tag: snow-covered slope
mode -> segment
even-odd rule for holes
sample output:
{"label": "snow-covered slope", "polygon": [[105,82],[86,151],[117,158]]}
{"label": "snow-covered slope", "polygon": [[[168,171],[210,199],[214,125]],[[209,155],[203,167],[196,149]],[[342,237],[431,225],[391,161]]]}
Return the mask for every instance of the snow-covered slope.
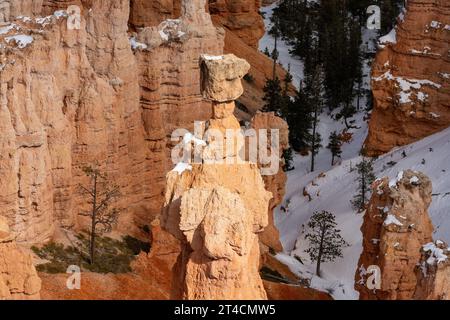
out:
{"label": "snow-covered slope", "polygon": [[[326,172],[324,178],[316,178],[320,172],[304,175],[303,157],[296,157],[296,164],[300,170],[295,170],[288,175],[288,192],[284,205],[288,208],[288,212],[276,211],[276,223],[280,231],[282,242],[286,253],[279,255],[279,259],[287,264],[296,272],[307,278],[313,278],[312,285],[320,289],[333,290],[334,298],[349,299],[356,299],[359,295],[353,290],[354,276],[360,254],[362,250],[362,235],[360,231],[364,214],[357,214],[351,207],[351,201],[357,190],[356,178],[358,174],[351,169],[360,161],[360,157],[346,160],[341,164]],[[422,140],[414,144],[397,149],[375,160],[374,165],[376,176],[381,177],[387,176],[394,178],[401,170],[410,169],[420,171],[429,176],[433,183],[433,201],[430,209],[430,213],[435,229],[434,238],[450,242],[450,128],[442,132]],[[313,277],[314,266],[310,262],[304,251],[308,246],[308,242],[303,238],[302,225],[306,224],[312,214],[315,210],[327,210],[332,212],[336,215],[339,226],[345,239],[350,243],[350,247],[344,249],[344,258],[323,265],[323,274],[324,280]],[[305,186],[312,199],[310,200],[302,194]],[[294,254],[301,258],[306,265],[301,264],[293,258]],[[314,178],[314,185],[310,182]]]}
{"label": "snow-covered slope", "polygon": [[[287,194],[283,204],[275,211],[275,222],[280,231],[281,239],[285,252],[276,257],[287,265],[300,276],[311,280],[311,287],[330,292],[335,299],[358,299],[358,294],[354,289],[354,277],[358,260],[362,250],[362,235],[360,230],[363,220],[363,213],[359,214],[352,208],[350,203],[357,191],[355,166],[362,160],[359,154],[367,132],[367,123],[364,119],[364,111],[354,117],[355,128],[349,131],[353,136],[352,141],[343,146],[342,161],[331,168],[331,155],[328,149],[322,148],[317,157],[315,172],[309,173],[310,157],[294,156],[295,170],[288,173]],[[433,202],[430,208],[430,213],[435,229],[435,238],[450,242],[450,128],[442,132],[411,145],[397,149],[375,160],[374,165],[376,177],[388,176],[393,178],[401,171],[407,169],[421,171],[429,176],[433,183]],[[304,238],[303,228],[316,210],[327,210],[336,215],[337,222],[344,238],[351,245],[343,250],[344,257],[337,260],[333,263],[322,264],[322,279],[314,276],[315,266],[304,251],[310,245]],[[297,89],[303,77],[303,63],[289,54],[289,46],[281,41],[278,48],[280,54],[279,61],[286,69],[290,65]],[[327,145],[329,133],[333,131],[341,132],[345,127],[342,122],[338,122],[325,112],[321,115],[319,131],[323,139],[322,145]],[[377,32],[366,30],[363,35],[363,45],[366,52],[374,50],[373,42]],[[370,88],[370,60],[364,61],[364,88]],[[260,44],[260,49],[273,49],[274,40],[267,32]],[[265,14],[266,31],[270,29],[270,19],[276,4],[261,9]],[[365,107],[365,101],[361,101],[361,107]],[[312,199],[304,195],[305,190]],[[301,259],[303,264],[298,261],[295,256]],[[287,212],[281,208],[287,208]]]}
{"label": "snow-covered slope", "polygon": [[[300,83],[303,79],[303,63],[302,61],[291,56],[289,52],[292,48],[283,41],[279,41],[277,45],[277,49],[279,53],[279,62],[286,70],[290,67],[293,78],[293,82],[294,86],[298,89],[300,87]],[[262,7],[261,11],[264,15],[264,20],[266,32],[259,44],[259,48],[262,52],[267,48],[271,52],[273,51],[275,43],[274,38],[267,32],[272,28],[271,17],[272,17],[274,8],[277,6],[277,1],[271,5],[263,8]]]}

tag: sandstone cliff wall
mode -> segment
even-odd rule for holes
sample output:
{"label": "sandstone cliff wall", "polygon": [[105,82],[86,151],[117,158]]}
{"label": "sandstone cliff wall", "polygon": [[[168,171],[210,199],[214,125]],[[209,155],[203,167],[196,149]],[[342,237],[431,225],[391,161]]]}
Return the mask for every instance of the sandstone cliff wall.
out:
{"label": "sandstone cliff wall", "polygon": [[7,217],[19,241],[42,242],[51,237],[56,226],[83,228],[84,222],[77,216],[86,204],[78,187],[85,182],[82,167],[96,162],[120,188],[122,195],[117,205],[122,212],[118,227],[120,231],[139,233],[139,226],[149,225],[163,204],[164,175],[172,166],[169,156],[171,132],[176,128],[192,128],[194,120],[206,120],[212,115],[211,103],[204,101],[200,94],[198,57],[203,53],[221,54],[223,46],[222,33],[213,26],[209,17],[204,11],[198,12],[191,6],[183,8],[187,20],[183,21],[183,36],[178,39],[163,39],[159,32],[169,31],[163,26],[143,30],[137,37],[155,35],[159,42],[148,44],[147,51],[131,46],[128,33],[129,0],[108,1],[73,1],[45,1],[40,11],[67,8],[68,4],[84,5],[91,10],[82,10],[81,30],[67,30],[67,14],[60,13],[44,17],[23,18],[14,22],[14,28],[7,27],[0,37],[5,46],[1,53],[2,62],[0,78],[1,88],[1,155],[3,164],[0,171],[2,189],[0,194],[1,203],[0,214]]}
{"label": "sandstone cliff wall", "polygon": [[[208,120],[212,114],[211,103],[204,100],[200,93],[198,57],[203,53],[222,54],[224,33],[214,27],[208,15],[203,13],[207,2],[194,2],[198,12],[188,17],[159,23],[165,16],[158,13],[158,23],[151,17],[142,17],[148,26],[131,35],[127,33],[129,24],[134,24],[133,10],[143,2],[126,0],[96,1],[37,0],[30,2],[9,1],[14,28],[6,27],[0,37],[5,46],[1,53],[1,124],[2,130],[1,147],[4,166],[0,170],[2,188],[0,198],[3,204],[0,214],[7,217],[20,242],[41,242],[50,238],[55,227],[84,228],[85,222],[77,215],[86,204],[78,186],[86,181],[81,168],[96,162],[120,186],[122,196],[117,204],[122,213],[118,229],[139,235],[139,226],[150,224],[162,206],[166,172],[173,167],[169,157],[171,147],[170,135],[175,128],[192,129],[194,121]],[[67,15],[63,11],[53,14],[54,10],[65,10],[72,3],[81,6],[81,30],[67,30]],[[181,16],[191,9],[180,4],[172,6],[172,16],[179,10]],[[163,2],[151,7],[167,7]],[[136,10],[140,12],[154,12],[150,10]],[[25,17],[15,19],[19,14]],[[248,51],[257,54],[253,48]]]}
{"label": "sandstone cliff wall", "polygon": [[[2,188],[0,194],[2,204],[0,214],[7,217],[19,241],[40,242],[51,237],[55,225],[70,227],[79,225],[78,213],[86,205],[78,186],[85,181],[81,168],[90,163],[98,162],[103,170],[120,186],[123,196],[118,206],[124,210],[123,219],[129,221],[147,205],[143,202],[150,197],[149,160],[149,151],[146,147],[139,98],[139,89],[137,65],[128,41],[127,26],[129,5],[127,0],[108,1],[93,1],[91,11],[85,14],[81,30],[68,30],[66,16],[54,15],[43,18],[25,18],[15,21],[15,28],[0,36],[2,43],[7,46],[1,53],[3,62],[0,76],[1,92],[1,125],[2,129],[1,154],[3,164],[0,170]],[[109,23],[110,19],[115,20],[114,24]]]}
{"label": "sandstone cliff wall", "polygon": [[269,131],[273,129],[279,130],[280,153],[279,154],[280,160],[279,169],[277,173],[273,175],[264,175],[263,179],[267,190],[272,193],[273,197],[270,201],[269,208],[269,224],[259,236],[262,244],[267,247],[265,251],[269,248],[277,252],[282,252],[283,250],[280,240],[279,232],[275,225],[273,212],[276,207],[282,203],[286,192],[286,188],[287,176],[283,169],[284,163],[283,153],[289,146],[289,129],[287,123],[282,119],[278,117],[273,113],[264,113],[258,112],[252,120],[250,125],[256,130],[265,129]]}
{"label": "sandstone cliff wall", "polygon": [[381,49],[378,53],[372,67],[372,84],[374,100],[374,108],[370,122],[369,134],[364,146],[368,155],[378,155],[386,152],[395,147],[411,143],[429,135],[440,131],[450,125],[450,24],[450,2],[443,0],[409,0],[407,4],[406,14],[399,19],[399,23],[394,32],[384,39]]}
{"label": "sandstone cliff wall", "polygon": [[15,243],[13,234],[10,231],[6,219],[0,216],[0,300],[36,300],[40,298],[41,282],[33,265],[31,255],[26,253]]}
{"label": "sandstone cliff wall", "polygon": [[[272,77],[273,68],[271,59],[258,51],[257,45],[264,32],[263,18],[259,13],[260,4],[259,0],[239,0],[235,1],[225,0],[209,0],[208,4],[214,24],[225,29],[225,43],[224,52],[233,54],[248,61],[251,66],[250,73],[253,81],[244,81],[244,94],[238,99],[239,103],[235,113],[240,119],[251,120],[252,116],[264,105],[262,98],[266,79]],[[135,29],[159,25],[165,19],[169,18],[173,19],[179,17],[181,13],[181,0],[132,0],[131,8],[130,26]],[[277,65],[277,72],[280,78],[284,78],[285,70]]]}

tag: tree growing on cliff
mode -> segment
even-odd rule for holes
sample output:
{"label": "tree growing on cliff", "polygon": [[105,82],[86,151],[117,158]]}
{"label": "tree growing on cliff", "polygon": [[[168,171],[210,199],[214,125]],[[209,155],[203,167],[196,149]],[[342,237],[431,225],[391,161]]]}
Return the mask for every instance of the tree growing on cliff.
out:
{"label": "tree growing on cliff", "polygon": [[339,136],[335,131],[331,133],[329,139],[329,143],[327,147],[331,152],[332,156],[331,164],[332,166],[334,165],[334,161],[336,157],[340,157],[342,153],[342,143],[340,139],[339,140]]}
{"label": "tree growing on cliff", "polygon": [[119,216],[119,211],[114,208],[110,208],[111,204],[116,201],[120,194],[118,186],[111,183],[108,179],[107,175],[103,173],[96,167],[89,166],[82,169],[86,176],[91,180],[88,186],[79,185],[83,193],[89,198],[88,202],[91,208],[88,212],[79,213],[82,216],[88,217],[91,223],[89,242],[89,251],[90,263],[92,266],[95,262],[95,241],[97,236],[111,231]]}
{"label": "tree growing on cliff", "polygon": [[337,258],[342,256],[342,249],[348,245],[341,235],[340,230],[336,228],[337,224],[335,221],[335,217],[332,213],[325,211],[316,211],[308,222],[309,232],[305,235],[305,239],[309,240],[310,246],[305,252],[309,254],[312,261],[316,263],[316,272],[317,276],[320,276],[320,271],[321,263],[326,262],[333,262]]}
{"label": "tree growing on cliff", "polygon": [[360,212],[364,210],[366,205],[367,199],[368,199],[367,195],[370,190],[370,186],[376,178],[373,171],[373,167],[372,160],[364,159],[356,166],[358,174],[358,178],[356,180],[358,183],[358,192],[355,196],[352,202],[354,209]]}

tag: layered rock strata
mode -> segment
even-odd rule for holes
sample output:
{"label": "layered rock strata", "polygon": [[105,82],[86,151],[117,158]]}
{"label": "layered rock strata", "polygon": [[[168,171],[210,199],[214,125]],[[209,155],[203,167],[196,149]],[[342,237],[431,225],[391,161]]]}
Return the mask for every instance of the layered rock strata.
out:
{"label": "layered rock strata", "polygon": [[[244,93],[238,100],[238,108],[234,111],[239,118],[250,121],[253,115],[264,105],[263,96],[263,90],[267,79],[272,77],[273,69],[273,61],[257,49],[259,40],[264,34],[264,26],[263,19],[259,12],[260,4],[258,0],[247,1],[243,0],[234,1],[224,0],[210,0],[206,5],[210,10],[214,25],[225,28],[225,43],[224,52],[233,54],[248,61],[251,65],[250,76],[244,82]],[[130,26],[136,30],[146,27],[155,27],[165,20],[179,18],[181,13],[181,0],[132,0],[131,8]],[[280,79],[284,78],[286,72],[281,66],[277,65],[276,70]]]}
{"label": "layered rock strata", "polygon": [[170,157],[171,151],[175,144],[171,138],[172,133],[179,128],[192,131],[195,121],[205,121],[211,117],[213,111],[211,102],[204,99],[201,94],[200,87],[200,71],[199,56],[207,52],[216,55],[223,54],[223,30],[217,28],[212,24],[210,16],[205,12],[205,0],[200,1],[183,1],[181,5],[181,19],[167,20],[155,27],[145,27],[132,38],[136,61],[140,68],[139,82],[140,90],[140,103],[144,128],[144,138],[150,152],[150,180],[152,181],[151,208],[153,218],[158,214],[164,202],[165,174],[174,167]]}
{"label": "layered rock strata", "polygon": [[[277,130],[279,138],[279,153],[277,156],[280,160],[277,172],[274,174],[262,176],[267,190],[272,193],[273,197],[270,202],[269,209],[269,224],[259,236],[262,244],[270,250],[270,249],[277,252],[283,251],[278,230],[275,225],[274,218],[274,209],[282,203],[286,192],[286,188],[287,176],[284,170],[284,161],[283,154],[285,150],[289,148],[289,129],[287,124],[282,118],[278,117],[273,113],[264,113],[258,112],[253,118],[251,122],[251,127],[257,131],[266,129],[269,135],[272,130]],[[271,154],[271,150],[267,150],[267,154]],[[264,165],[260,164],[260,166],[269,166],[266,164]],[[268,137],[269,142],[272,137]]]}
{"label": "layered rock strata", "polygon": [[[0,125],[3,134],[0,143],[2,165],[0,169],[1,201],[0,215],[5,216],[20,242],[40,243],[52,237],[55,227],[82,229],[86,223],[77,216],[87,204],[78,186],[87,182],[82,170],[84,166],[99,162],[101,168],[120,188],[121,196],[117,206],[121,212],[119,231],[139,235],[141,226],[148,225],[159,212],[164,200],[164,176],[171,167],[169,157],[171,146],[170,135],[175,128],[191,128],[195,120],[206,120],[212,116],[211,102],[205,101],[200,92],[199,55],[205,52],[221,55],[223,46],[223,33],[212,25],[211,19],[204,9],[205,2],[187,1],[181,7],[183,16],[180,20],[167,22],[157,27],[144,29],[130,40],[128,33],[129,0],[102,1],[91,2],[61,1],[33,2],[19,8],[24,15],[2,26],[0,38],[3,47],[0,53],[1,112]],[[81,5],[80,29],[69,28],[68,13],[62,10],[45,17],[33,16],[51,10],[65,8],[72,4]],[[19,1],[12,1],[13,7],[19,7]]]}
{"label": "layered rock strata", "polygon": [[233,0],[209,0],[209,9],[214,21],[232,32],[245,42],[244,43],[257,50],[260,38],[264,35],[265,31],[264,23],[260,14],[259,13],[259,9],[262,1],[258,0],[237,1]]}
{"label": "layered rock strata", "polygon": [[127,27],[129,5],[127,0],[103,1],[94,1],[81,20],[80,29],[69,29],[67,12],[61,11],[46,17],[20,17],[4,28],[0,38],[2,45],[0,83],[1,92],[0,113],[1,141],[0,196],[1,202],[0,215],[7,217],[12,230],[18,235],[18,241],[39,243],[51,238],[55,227],[83,227],[83,222],[77,216],[87,204],[78,186],[86,183],[82,167],[98,162],[103,170],[120,188],[122,196],[117,204],[123,213],[121,226],[128,230],[136,216],[149,206],[147,201],[151,197],[149,160],[151,153],[146,147],[139,97],[138,69],[128,40]]}
{"label": "layered rock strata", "polygon": [[[187,165],[187,171],[171,171],[167,177],[166,207],[162,217],[162,226],[182,242],[183,249],[174,272],[180,276],[180,287],[173,288],[173,297],[188,299],[263,299],[267,298],[259,272],[259,262],[260,256],[258,235],[268,224],[268,208],[271,194],[265,190],[263,181],[256,164],[246,162],[237,164],[238,157],[237,148],[232,148],[224,152],[218,147],[225,142],[217,137],[207,141],[202,163]],[[249,69],[248,63],[231,55],[214,57],[204,56],[202,64],[202,80],[204,96],[213,101],[214,107],[214,117],[208,122],[207,129],[223,133],[228,129],[240,130],[239,123],[233,114],[234,100],[242,94],[241,79]],[[233,162],[208,164],[206,160],[233,160]],[[235,142],[244,140],[236,137]]]}
{"label": "layered rock strata", "polygon": [[408,144],[440,131],[450,125],[450,2],[443,0],[409,0],[405,11],[400,17],[396,28],[380,40],[381,49],[378,53],[372,67],[372,86],[374,106],[369,128],[369,134],[365,143],[365,150],[368,155],[375,156],[387,152],[395,147]]}

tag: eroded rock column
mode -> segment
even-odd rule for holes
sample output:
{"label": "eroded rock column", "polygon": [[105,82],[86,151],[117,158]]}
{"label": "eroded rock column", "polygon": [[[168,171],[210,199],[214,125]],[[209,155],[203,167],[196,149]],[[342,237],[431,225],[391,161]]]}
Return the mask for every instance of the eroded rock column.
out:
{"label": "eroded rock column", "polygon": [[[171,171],[167,177],[166,205],[162,215],[162,226],[182,242],[182,251],[173,274],[178,280],[172,291],[172,298],[195,299],[267,299],[259,273],[259,262],[260,256],[258,235],[268,224],[268,210],[271,194],[265,190],[263,181],[257,166],[249,162],[211,163],[206,160],[228,160],[237,159],[237,147],[223,153],[217,152],[221,141],[206,141],[207,145],[202,163],[185,165],[186,170]],[[229,129],[239,129],[239,123],[233,114],[235,101],[243,92],[241,80],[250,67],[247,62],[232,55],[224,56],[203,56],[201,62],[203,95],[214,102],[214,117],[205,125],[208,130],[215,129],[219,132]],[[235,141],[240,141],[238,136]]]}
{"label": "eroded rock column", "polygon": [[[412,298],[417,284],[415,269],[421,258],[421,250],[422,246],[432,241],[433,226],[428,214],[428,208],[431,202],[432,186],[430,179],[422,173],[409,170],[400,173],[396,179],[390,180],[386,178],[375,182],[373,188],[373,195],[364,219],[362,228],[363,238],[363,252],[360,258],[355,278],[356,288],[360,293],[360,299],[403,300]],[[377,272],[381,272],[377,287],[375,282],[366,283],[370,276],[377,276]],[[374,271],[374,268],[379,268],[379,271]]]}

